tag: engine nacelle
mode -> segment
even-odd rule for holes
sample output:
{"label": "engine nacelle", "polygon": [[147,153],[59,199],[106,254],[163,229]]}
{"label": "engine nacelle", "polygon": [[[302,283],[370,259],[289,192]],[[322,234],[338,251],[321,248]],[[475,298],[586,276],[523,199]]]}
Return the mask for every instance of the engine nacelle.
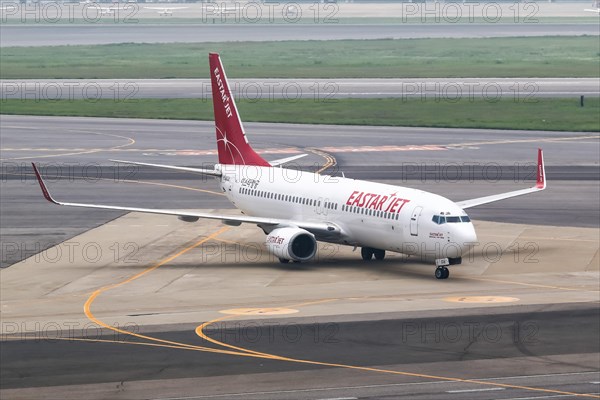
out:
{"label": "engine nacelle", "polygon": [[317,244],[314,235],[304,229],[288,227],[274,229],[266,236],[266,244],[268,251],[281,259],[296,261],[307,261],[314,257],[317,249]]}

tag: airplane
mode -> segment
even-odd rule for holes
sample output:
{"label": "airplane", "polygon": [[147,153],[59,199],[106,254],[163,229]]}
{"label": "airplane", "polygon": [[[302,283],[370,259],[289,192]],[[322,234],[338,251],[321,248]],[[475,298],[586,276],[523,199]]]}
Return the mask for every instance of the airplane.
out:
{"label": "airplane", "polygon": [[100,15],[102,16],[111,15],[109,16],[114,16],[116,11],[125,10],[129,8],[131,6],[126,6],[122,7],[118,6],[102,7],[97,5],[97,3],[87,3],[89,4],[93,4],[93,7],[99,10]]}
{"label": "airplane", "polygon": [[281,166],[307,154],[302,154],[269,162],[260,156],[252,147],[247,137],[219,55],[211,52],[209,59],[218,156],[218,161],[212,169],[186,167],[117,160],[113,162],[200,173],[216,177],[222,191],[233,205],[241,211],[241,215],[228,215],[172,209],[154,209],[108,205],[59,202],[52,197],[36,165],[31,163],[45,199],[57,205],[177,216],[185,222],[197,222],[200,218],[218,220],[227,225],[255,224],[265,232],[266,249],[283,263],[309,261],[315,257],[318,241],[360,247],[363,260],[383,259],[387,250],[436,261],[435,278],[446,279],[449,275],[448,266],[461,264],[463,255],[475,246],[477,238],[473,224],[464,210],[505,199],[541,191],[546,188],[545,170],[542,150],[538,149],[536,184],[530,188],[456,202],[435,194],[411,188],[301,171]]}
{"label": "airplane", "polygon": [[162,16],[172,16],[173,14],[173,10],[175,10],[186,9],[190,7],[144,7],[145,9],[156,10],[157,10],[159,15]]}

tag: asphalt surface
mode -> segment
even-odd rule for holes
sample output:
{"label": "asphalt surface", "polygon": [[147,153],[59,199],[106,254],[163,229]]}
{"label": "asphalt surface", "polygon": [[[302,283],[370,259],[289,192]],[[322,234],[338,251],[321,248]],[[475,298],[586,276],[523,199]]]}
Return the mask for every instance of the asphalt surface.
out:
{"label": "asphalt surface", "polygon": [[[455,367],[448,375],[457,377],[479,375],[473,368],[477,360],[528,358],[542,364],[551,364],[553,357],[600,352],[600,343],[598,339],[600,319],[597,307],[585,304],[551,307],[559,310],[544,310],[538,307],[507,307],[490,315],[488,310],[466,316],[405,318],[401,315],[382,315],[380,320],[337,323],[288,319],[284,321],[242,322],[224,322],[207,331],[209,337],[232,345],[291,358],[361,366],[377,366],[400,370],[414,368],[416,364],[454,363]],[[319,369],[319,374],[334,375],[332,367],[260,358],[232,356],[191,351],[135,346],[139,339],[127,339],[125,344],[118,344],[29,338],[31,340],[11,340],[3,342],[0,359],[3,366],[0,376],[3,389],[40,386],[56,386],[121,381],[190,378],[295,372]],[[447,398],[449,391],[471,386],[457,383],[431,384],[428,379],[420,379],[424,386],[402,390],[403,397],[425,395],[429,398]],[[589,383],[598,377],[592,374],[583,376],[577,381],[544,380],[544,386],[559,390],[582,389],[592,393],[599,388]],[[160,332],[153,337],[174,342],[214,347],[211,343],[197,337],[193,330]],[[398,388],[376,387],[360,389],[360,397],[373,398],[387,394],[391,388],[398,397]],[[246,397],[288,399],[315,398],[315,394],[292,394],[257,395]],[[580,370],[593,371],[596,366],[587,361],[572,359],[573,365]],[[228,392],[227,388],[204,387],[203,394]],[[114,336],[99,336],[95,333],[82,338],[114,340]],[[485,391],[473,391],[468,398],[487,398]],[[515,388],[504,388],[515,397],[528,392]],[[338,396],[356,395],[356,389],[345,389]],[[510,376],[510,370],[504,370],[505,376]]]}
{"label": "asphalt surface", "polygon": [[[471,218],[492,221],[561,226],[597,227],[600,223],[598,162],[600,158],[597,133],[521,131],[295,125],[245,124],[251,143],[269,159],[281,158],[300,153],[309,153],[294,166],[312,171],[324,165],[324,157],[311,152],[314,147],[336,157],[337,165],[327,170],[330,174],[418,188],[440,194],[457,201],[531,186],[535,179],[535,159],[537,147],[544,147],[549,189],[543,193],[470,209]],[[120,165],[108,160],[117,159],[165,164],[210,167],[214,161],[214,126],[210,122],[13,116],[2,115],[0,119],[2,168],[0,199],[2,250],[1,265],[5,266],[121,215],[117,212],[65,208],[53,206],[44,200],[30,169],[30,161],[39,162],[53,194],[58,200],[160,208],[226,208],[232,205],[214,193],[218,188],[214,178]],[[168,190],[157,190],[159,185]]]}
{"label": "asphalt surface", "polygon": [[600,26],[596,23],[558,23],[554,24],[524,23],[515,24],[495,23],[471,24],[325,24],[305,25],[283,24],[238,24],[216,25],[208,24],[186,25],[164,25],[116,24],[98,25],[90,24],[54,25],[50,24],[40,25],[31,24],[21,25],[0,25],[0,47],[26,46],[87,45],[93,44],[130,43],[194,43],[244,41],[257,41],[371,39],[442,38],[520,37],[527,36],[555,36],[596,35],[600,34]]}
{"label": "asphalt surface", "polygon": [[[254,101],[269,99],[285,99],[292,100],[304,98],[326,101],[339,98],[376,98],[395,97],[405,99],[419,99],[454,100],[462,98],[486,98],[492,100],[503,98],[525,100],[538,97],[564,97],[577,98],[582,95],[596,97],[600,96],[600,78],[484,78],[462,79],[434,78],[430,79],[234,79],[229,81],[236,98]],[[211,99],[212,93],[209,79],[128,79],[76,80],[51,79],[53,80],[0,80],[0,99],[70,100],[79,99],[94,101],[99,98],[123,101],[140,98],[192,98]]]}
{"label": "asphalt surface", "polygon": [[[545,148],[549,189],[539,194],[470,210],[472,218],[547,225],[549,230],[531,231],[530,225],[516,225],[523,237],[489,226],[501,243],[540,243],[535,264],[517,263],[509,252],[500,263],[485,266],[485,276],[476,262],[462,266],[444,288],[430,276],[431,265],[407,265],[390,255],[385,262],[368,270],[347,247],[334,260],[303,268],[282,269],[271,262],[223,262],[227,247],[204,262],[203,251],[184,256],[141,281],[126,285],[129,276],[144,274],[187,242],[192,243],[218,229],[218,223],[198,225],[154,220],[145,227],[133,213],[109,224],[119,213],[63,208],[46,203],[31,173],[29,161],[39,161],[53,196],[63,200],[170,208],[227,208],[214,179],[147,168],[131,168],[108,161],[113,158],[182,165],[207,166],[214,162],[214,127],[210,122],[13,116],[0,116],[2,172],[0,183],[2,262],[3,267],[86,231],[78,242],[106,247],[106,261],[27,259],[30,269],[5,268],[2,282],[3,332],[19,332],[2,340],[0,382],[2,399],[74,399],[85,398],[146,399],[380,399],[384,398],[437,399],[517,399],[587,394],[599,396],[600,368],[600,319],[597,301],[594,242],[568,226],[599,227],[598,133],[327,126],[276,124],[245,124],[250,141],[268,160],[308,152],[295,167],[311,171],[323,165],[327,153],[338,161],[331,173],[421,188],[458,200],[530,186],[534,181],[536,148]],[[210,339],[264,354],[233,355],[197,336],[196,326],[230,307],[274,306],[278,304],[306,304],[303,318],[222,320],[205,329]],[[93,308],[96,317],[126,331],[148,335],[150,345],[123,332],[105,333],[80,309],[92,291],[100,287],[119,287],[119,293],[105,293]],[[492,302],[480,309],[441,300],[443,296],[509,295],[522,303],[512,307]],[[120,264],[108,250],[132,240],[140,243],[136,264]],[[233,229],[224,243],[248,243],[263,237],[254,227]],[[564,247],[582,255],[582,260],[571,263],[562,261]],[[339,299],[326,309],[310,309],[310,304],[329,300]],[[400,307],[403,311],[382,312],[388,306]]]}

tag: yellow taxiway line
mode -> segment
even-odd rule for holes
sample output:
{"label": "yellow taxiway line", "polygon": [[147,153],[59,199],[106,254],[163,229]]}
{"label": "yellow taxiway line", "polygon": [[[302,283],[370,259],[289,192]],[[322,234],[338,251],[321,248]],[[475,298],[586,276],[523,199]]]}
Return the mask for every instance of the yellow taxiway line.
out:
{"label": "yellow taxiway line", "polygon": [[[220,317],[201,324],[195,330],[196,334],[201,338],[215,345],[226,348],[220,349],[167,340],[140,334],[121,329],[108,325],[94,315],[91,309],[94,302],[100,295],[113,289],[123,286],[144,276],[195,248],[215,238],[230,228],[224,227],[217,231],[167,257],[144,270],[120,282],[102,287],[91,294],[84,305],[84,313],[89,320],[104,328],[122,334],[149,341],[149,343],[141,343],[122,341],[115,341],[107,340],[107,342],[171,348],[186,350],[198,351],[275,360],[297,363],[355,370],[378,373],[406,376],[418,378],[475,384],[496,387],[509,388],[579,397],[600,398],[600,396],[589,394],[585,394],[549,389],[484,381],[473,379],[441,376],[377,368],[293,358],[258,351],[238,346],[234,346],[208,337],[203,330],[220,321],[240,316],[244,314],[233,314]],[[313,304],[336,301],[338,299],[323,299],[314,301],[291,305],[286,307],[298,307]]]}

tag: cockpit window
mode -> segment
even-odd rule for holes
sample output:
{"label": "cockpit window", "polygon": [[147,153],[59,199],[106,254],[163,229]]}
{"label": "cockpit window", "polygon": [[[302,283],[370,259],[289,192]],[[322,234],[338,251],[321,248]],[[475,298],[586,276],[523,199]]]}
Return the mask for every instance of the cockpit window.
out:
{"label": "cockpit window", "polygon": [[432,219],[432,221],[436,223],[437,224],[445,224],[446,222],[446,216],[434,215]]}
{"label": "cockpit window", "polygon": [[439,225],[447,223],[456,223],[467,222],[471,222],[470,218],[467,216],[449,216],[439,215],[435,215],[432,217],[432,221]]}

